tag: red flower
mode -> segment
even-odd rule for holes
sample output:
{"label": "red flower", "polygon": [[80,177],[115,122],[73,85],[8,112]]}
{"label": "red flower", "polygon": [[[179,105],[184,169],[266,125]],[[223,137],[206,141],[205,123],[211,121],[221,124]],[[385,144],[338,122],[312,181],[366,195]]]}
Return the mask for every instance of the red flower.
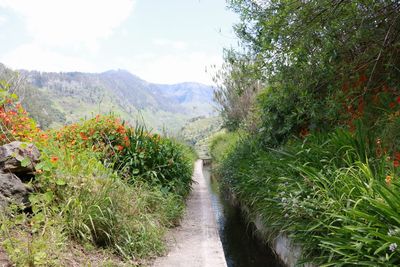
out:
{"label": "red flower", "polygon": [[120,152],[121,151],[125,148],[123,146],[119,145],[118,144],[117,148]]}
{"label": "red flower", "polygon": [[390,102],[389,105],[390,108],[392,109],[396,106],[395,102]]}
{"label": "red flower", "polygon": [[58,157],[56,156],[52,156],[50,159],[51,162],[54,163],[58,161]]}
{"label": "red flower", "polygon": [[398,160],[394,160],[393,162],[393,166],[396,168],[400,166],[400,161]]}
{"label": "red flower", "polygon": [[396,102],[399,104],[400,104],[400,96],[396,98]]}
{"label": "red flower", "polygon": [[365,82],[366,80],[367,82],[367,78],[366,75],[362,74],[359,78],[359,83],[361,83],[361,84]]}

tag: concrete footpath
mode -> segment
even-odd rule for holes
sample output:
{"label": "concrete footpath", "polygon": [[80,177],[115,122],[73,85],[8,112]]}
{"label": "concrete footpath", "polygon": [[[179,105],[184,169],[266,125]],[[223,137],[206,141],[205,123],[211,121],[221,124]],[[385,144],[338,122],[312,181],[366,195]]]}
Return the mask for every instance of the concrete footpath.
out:
{"label": "concrete footpath", "polygon": [[218,229],[215,217],[212,209],[211,198],[202,170],[203,165],[202,160],[198,160],[195,165],[193,180],[194,180],[193,189],[187,201],[186,212],[180,226],[171,230],[167,237],[169,245],[169,252],[166,256],[156,259],[153,265],[155,267],[223,267],[227,266],[221,242],[218,233]]}

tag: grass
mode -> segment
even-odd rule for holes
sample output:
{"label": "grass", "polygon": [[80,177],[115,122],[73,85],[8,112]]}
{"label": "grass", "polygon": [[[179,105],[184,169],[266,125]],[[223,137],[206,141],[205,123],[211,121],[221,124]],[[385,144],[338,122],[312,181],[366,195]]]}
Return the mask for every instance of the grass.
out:
{"label": "grass", "polygon": [[[6,212],[1,214],[0,241],[13,263],[19,266],[65,266],[68,258],[78,253],[70,248],[76,244],[82,247],[87,255],[96,254],[101,250],[105,252],[104,260],[110,263],[106,266],[120,266],[126,263],[134,265],[139,264],[144,260],[165,253],[164,235],[169,228],[178,224],[184,210],[184,200],[190,189],[192,166],[194,155],[190,149],[167,138],[152,134],[139,127],[133,130],[124,125],[115,117],[99,117],[54,131],[40,134],[44,139],[38,143],[42,154],[41,162],[37,167],[37,174],[32,184],[36,192],[30,196],[32,213],[19,213],[20,207],[11,206]],[[154,175],[153,180],[149,179],[148,173]],[[97,262],[89,257],[87,262]]]}
{"label": "grass", "polygon": [[377,145],[361,127],[355,134],[342,130],[327,134],[316,134],[308,136],[305,140],[293,139],[284,147],[277,149],[267,149],[260,147],[256,140],[246,139],[239,141],[232,149],[223,144],[228,140],[233,140],[227,136],[218,138],[212,149],[214,157],[220,164],[218,170],[223,185],[231,190],[243,204],[249,207],[251,216],[261,215],[264,224],[269,231],[264,238],[271,243],[278,233],[285,233],[303,247],[303,261],[315,263],[319,266],[399,266],[400,258],[397,247],[400,241],[400,198],[397,193],[400,187],[398,170],[393,167],[392,161],[388,161],[386,156],[376,157]]}

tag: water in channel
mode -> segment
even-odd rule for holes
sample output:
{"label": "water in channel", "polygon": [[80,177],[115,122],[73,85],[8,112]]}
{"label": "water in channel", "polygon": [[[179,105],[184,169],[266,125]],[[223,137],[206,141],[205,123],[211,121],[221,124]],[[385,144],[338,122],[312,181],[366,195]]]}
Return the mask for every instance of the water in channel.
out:
{"label": "water in channel", "polygon": [[204,176],[207,181],[211,195],[212,206],[218,223],[219,233],[224,251],[228,267],[283,267],[270,248],[269,248],[254,236],[254,226],[246,222],[242,213],[238,207],[233,207],[220,193],[217,181],[212,176],[210,166],[204,166],[203,171]]}

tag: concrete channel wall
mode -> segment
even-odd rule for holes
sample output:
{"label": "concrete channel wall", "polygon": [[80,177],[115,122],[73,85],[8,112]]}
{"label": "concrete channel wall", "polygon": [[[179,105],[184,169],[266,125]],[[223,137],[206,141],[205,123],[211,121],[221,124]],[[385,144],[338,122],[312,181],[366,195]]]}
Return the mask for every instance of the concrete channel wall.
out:
{"label": "concrete channel wall", "polygon": [[[301,257],[302,250],[300,246],[295,244],[286,234],[279,233],[274,239],[271,243],[271,247],[282,262],[284,264],[288,267],[292,267],[299,266],[299,262]],[[260,238],[265,237],[268,232],[268,228],[262,223],[262,218],[259,214],[252,217],[248,217],[248,220],[255,225],[257,231]],[[235,206],[239,206],[242,211],[247,214],[250,214],[248,207],[239,202],[235,195],[229,191],[228,196],[230,203]],[[301,266],[308,267],[316,267],[316,265],[306,263]]]}

